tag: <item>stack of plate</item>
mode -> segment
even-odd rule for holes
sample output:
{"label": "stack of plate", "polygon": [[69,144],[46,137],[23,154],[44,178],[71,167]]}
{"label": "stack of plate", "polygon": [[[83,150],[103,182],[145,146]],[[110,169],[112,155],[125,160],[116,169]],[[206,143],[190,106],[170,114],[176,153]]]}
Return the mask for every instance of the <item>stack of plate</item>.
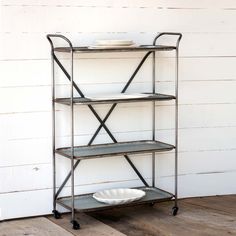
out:
{"label": "stack of plate", "polygon": [[119,48],[134,47],[135,45],[133,41],[131,40],[96,40],[96,44],[90,47],[93,48],[102,48],[100,49],[109,48]]}

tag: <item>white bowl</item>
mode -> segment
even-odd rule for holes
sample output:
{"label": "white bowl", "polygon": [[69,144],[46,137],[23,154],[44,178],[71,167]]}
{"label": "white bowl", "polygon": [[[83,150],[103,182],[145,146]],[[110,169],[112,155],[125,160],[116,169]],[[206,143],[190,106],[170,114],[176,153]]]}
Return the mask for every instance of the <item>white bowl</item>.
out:
{"label": "white bowl", "polygon": [[93,198],[100,202],[106,203],[111,205],[124,204],[132,202],[140,199],[145,196],[146,193],[144,191],[136,189],[111,189],[109,190],[105,190],[97,192],[93,194]]}

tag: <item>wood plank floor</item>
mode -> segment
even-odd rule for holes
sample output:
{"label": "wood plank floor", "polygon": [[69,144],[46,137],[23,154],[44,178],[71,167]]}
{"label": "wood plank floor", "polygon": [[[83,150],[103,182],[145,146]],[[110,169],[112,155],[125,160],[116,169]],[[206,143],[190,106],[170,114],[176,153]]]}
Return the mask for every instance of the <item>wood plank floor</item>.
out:
{"label": "wood plank floor", "polygon": [[168,236],[172,235],[187,236],[204,236],[217,235],[221,236],[228,235],[236,235],[236,195],[232,195],[230,196],[223,196],[200,198],[196,198],[181,200],[179,204],[180,209],[177,216],[173,217],[171,214],[171,209],[173,204],[169,202],[157,204],[153,207],[147,206],[141,206],[130,209],[126,208],[103,212],[89,214],[97,219],[125,234],[131,236]]}
{"label": "wood plank floor", "polygon": [[64,214],[62,219],[56,220],[51,216],[0,222],[0,236],[18,236],[24,235],[39,236],[43,235],[48,236],[60,235],[67,236],[77,235],[82,236],[145,236],[213,236],[236,235],[236,195],[229,195],[227,196],[221,196],[198,198],[185,199],[179,201],[179,205],[180,209],[178,215],[174,217],[171,214],[172,202],[161,203],[154,206],[139,206],[99,212],[87,214],[77,214],[77,219],[81,225],[81,229],[77,231],[73,231],[69,222],[70,214]]}
{"label": "wood plank floor", "polygon": [[0,236],[50,236],[54,235],[61,236],[71,236],[71,234],[61,227],[49,221],[47,218],[43,217],[38,217],[36,218],[16,220],[3,222],[0,223]]}

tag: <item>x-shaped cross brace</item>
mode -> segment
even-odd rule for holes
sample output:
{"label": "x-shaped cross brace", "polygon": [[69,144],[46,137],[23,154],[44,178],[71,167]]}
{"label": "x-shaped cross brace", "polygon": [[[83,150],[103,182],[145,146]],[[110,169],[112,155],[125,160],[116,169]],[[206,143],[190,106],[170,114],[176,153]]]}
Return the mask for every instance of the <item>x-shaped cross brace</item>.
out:
{"label": "x-shaped cross brace", "polygon": [[[103,120],[100,117],[95,110],[92,105],[88,105],[89,108],[94,115],[100,123],[99,127],[97,129],[87,145],[91,145],[95,139],[102,127],[103,127],[114,143],[118,142],[108,128],[105,123],[117,105],[117,103],[114,103],[111,107]],[[143,58],[126,84],[122,90],[121,93],[125,93],[129,86],[140,69],[148,57],[152,52],[148,52]],[[125,159],[126,159],[133,169],[145,186],[149,186],[148,184],[137,169],[133,163],[130,159],[128,155],[124,155]],[[53,56],[55,61],[62,70],[68,79],[71,80],[71,78],[69,74],[58,59],[55,55]],[[61,185],[58,190],[55,197],[57,198],[60,193],[65,185],[69,179],[71,175],[71,171],[70,171]],[[83,93],[79,88],[75,82],[72,83],[74,87],[81,97],[85,97]],[[77,160],[74,165],[74,169],[77,169],[76,168],[80,162],[80,160]]]}

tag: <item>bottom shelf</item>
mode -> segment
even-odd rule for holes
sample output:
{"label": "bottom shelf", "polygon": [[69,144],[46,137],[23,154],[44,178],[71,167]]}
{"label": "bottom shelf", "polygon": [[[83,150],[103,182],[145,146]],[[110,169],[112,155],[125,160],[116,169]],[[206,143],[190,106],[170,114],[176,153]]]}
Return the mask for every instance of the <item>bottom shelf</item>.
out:
{"label": "bottom shelf", "polygon": [[[74,206],[75,204],[75,210],[78,211],[82,212],[95,211],[101,210],[118,207],[136,205],[148,203],[161,202],[170,200],[175,196],[172,194],[157,188],[149,187],[139,187],[141,188],[137,188],[146,192],[146,196],[141,199],[137,201],[132,202],[128,204],[114,205],[110,205],[96,201],[92,196],[94,194],[89,194],[79,195],[75,196],[75,201]],[[71,210],[71,197],[62,197],[57,200],[57,203],[70,210]]]}

